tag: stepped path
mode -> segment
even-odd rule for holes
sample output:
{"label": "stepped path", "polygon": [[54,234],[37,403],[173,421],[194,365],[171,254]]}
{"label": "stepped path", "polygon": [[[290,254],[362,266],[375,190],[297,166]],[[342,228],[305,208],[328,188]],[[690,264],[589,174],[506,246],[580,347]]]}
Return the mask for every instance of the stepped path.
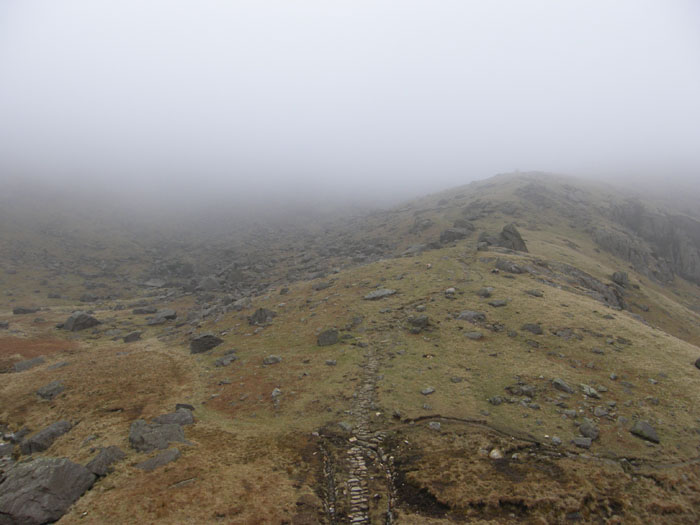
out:
{"label": "stepped path", "polygon": [[[368,524],[373,523],[393,523],[394,488],[393,483],[393,458],[385,452],[383,445],[386,437],[386,431],[372,429],[371,421],[376,409],[375,401],[380,355],[375,345],[370,345],[364,355],[361,379],[353,400],[353,405],[351,410],[353,427],[352,434],[341,447],[335,447],[335,459],[332,451],[325,450],[327,487],[332,487],[335,493],[337,487],[344,492],[339,501],[333,495],[330,502],[326,501],[326,510],[330,523]],[[344,513],[338,512],[338,507],[346,509]],[[340,522],[341,514],[346,515]]]}

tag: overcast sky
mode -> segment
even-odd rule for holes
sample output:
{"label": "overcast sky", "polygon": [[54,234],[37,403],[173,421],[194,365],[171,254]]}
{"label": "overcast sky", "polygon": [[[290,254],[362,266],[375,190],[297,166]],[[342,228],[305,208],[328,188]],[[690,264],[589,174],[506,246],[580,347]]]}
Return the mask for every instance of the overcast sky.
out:
{"label": "overcast sky", "polygon": [[109,180],[121,189],[156,188],[211,192],[234,188],[244,194],[298,190],[409,194],[442,188],[514,169],[564,172],[573,174],[650,173],[663,177],[679,174],[700,179],[700,3],[696,0],[512,0],[349,1],[69,0],[1,0],[0,5],[0,178],[35,177],[68,184],[80,177],[97,186]]}

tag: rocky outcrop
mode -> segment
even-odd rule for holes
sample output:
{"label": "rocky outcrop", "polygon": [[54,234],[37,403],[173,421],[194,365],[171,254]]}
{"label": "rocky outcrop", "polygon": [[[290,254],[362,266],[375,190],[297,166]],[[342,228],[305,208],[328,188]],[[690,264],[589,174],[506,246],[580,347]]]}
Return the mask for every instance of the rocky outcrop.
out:
{"label": "rocky outcrop", "polygon": [[593,239],[604,249],[629,261],[638,271],[663,282],[671,281],[674,274],[700,285],[700,222],[689,217],[681,215],[661,214],[648,209],[638,201],[629,201],[611,207],[610,213],[612,218],[628,231],[595,230]]}
{"label": "rocky outcrop", "polygon": [[7,474],[7,478],[0,485],[0,523],[30,525],[56,522],[82,494],[94,484],[95,476],[88,469],[67,459],[39,458],[28,462],[17,463]]}
{"label": "rocky outcrop", "polygon": [[522,237],[515,224],[511,223],[504,227],[498,236],[493,235],[483,232],[479,235],[478,242],[478,247],[481,249],[485,249],[489,246],[495,246],[515,251],[528,252],[528,249]]}

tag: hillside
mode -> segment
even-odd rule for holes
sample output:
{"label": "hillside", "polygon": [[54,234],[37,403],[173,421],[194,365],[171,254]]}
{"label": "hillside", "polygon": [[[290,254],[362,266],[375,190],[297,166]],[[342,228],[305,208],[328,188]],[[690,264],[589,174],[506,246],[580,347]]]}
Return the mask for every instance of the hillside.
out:
{"label": "hillside", "polygon": [[[321,220],[223,221],[210,233],[203,224],[146,229],[133,224],[84,219],[70,211],[43,215],[5,206],[0,227],[0,448],[0,524],[26,512],[60,523],[396,523],[400,524],[487,523],[697,523],[700,519],[700,248],[700,210],[667,208],[667,204],[610,186],[541,173],[504,174],[382,210]],[[71,473],[84,485],[62,503],[17,507],[20,481],[43,458],[69,458]]]}

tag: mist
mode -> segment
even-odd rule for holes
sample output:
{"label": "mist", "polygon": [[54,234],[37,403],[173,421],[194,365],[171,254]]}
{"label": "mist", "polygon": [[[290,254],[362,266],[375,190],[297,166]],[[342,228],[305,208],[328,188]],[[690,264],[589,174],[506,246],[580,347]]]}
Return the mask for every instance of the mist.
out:
{"label": "mist", "polygon": [[700,4],[694,1],[416,1],[236,1],[18,1],[0,3],[0,177],[5,183],[55,194],[82,195],[146,208],[227,202],[252,210],[284,203],[391,202],[513,170],[539,170],[627,182],[668,182],[697,188],[700,182]]}

